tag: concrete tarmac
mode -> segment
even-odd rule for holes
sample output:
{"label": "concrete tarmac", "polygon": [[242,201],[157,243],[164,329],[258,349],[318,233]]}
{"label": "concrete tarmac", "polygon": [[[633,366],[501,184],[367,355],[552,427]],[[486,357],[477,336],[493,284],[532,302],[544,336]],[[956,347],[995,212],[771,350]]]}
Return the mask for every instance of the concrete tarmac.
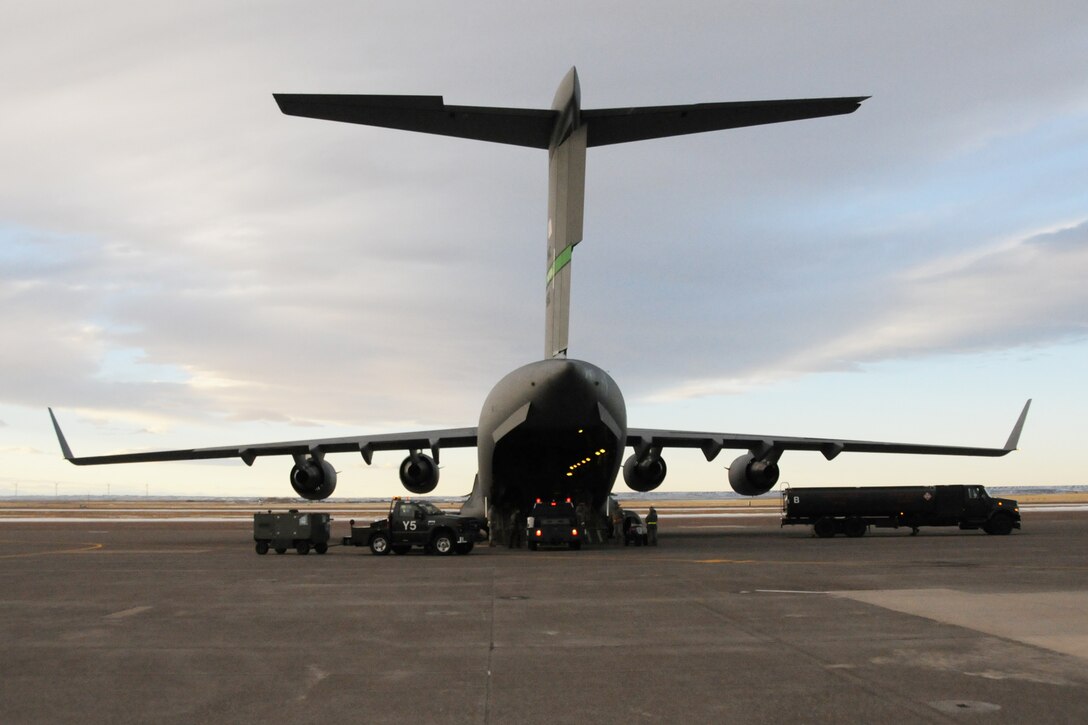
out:
{"label": "concrete tarmac", "polygon": [[[249,522],[162,522],[2,523],[0,537],[0,723],[389,722],[507,723],[768,722],[1087,722],[1088,707],[1088,512],[1024,512],[1024,529],[1004,538],[949,529],[878,531],[859,539],[814,539],[807,527],[779,528],[775,516],[663,520],[660,547],[594,546],[578,552],[478,548],[468,556],[373,556],[365,549],[334,547],[325,555],[255,555]],[[335,536],[346,534],[346,517],[333,523]]]}

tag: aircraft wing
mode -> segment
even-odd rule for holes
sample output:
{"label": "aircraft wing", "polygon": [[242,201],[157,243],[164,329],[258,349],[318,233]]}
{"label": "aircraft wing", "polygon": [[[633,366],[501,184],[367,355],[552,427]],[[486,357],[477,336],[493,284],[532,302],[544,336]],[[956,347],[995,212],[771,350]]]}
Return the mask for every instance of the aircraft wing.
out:
{"label": "aircraft wing", "polygon": [[293,456],[347,452],[359,453],[369,465],[374,451],[405,450],[409,451],[429,449],[437,464],[440,448],[476,447],[477,429],[473,427],[363,436],[355,436],[219,447],[140,452],[82,457],[74,456],[51,409],[48,410],[65,459],[76,465],[93,465],[125,463],[239,458],[250,466],[258,456],[288,455]]}
{"label": "aircraft wing", "polygon": [[680,448],[699,448],[708,460],[713,460],[722,449],[747,449],[759,457],[788,450],[819,451],[828,461],[845,452],[890,453],[934,455],[975,456],[997,457],[1003,456],[1016,449],[1031,402],[1030,398],[1023,408],[1004,447],[995,448],[915,444],[857,440],[721,433],[695,432],[629,428],[627,434],[627,445],[633,447],[639,456],[643,457],[647,451],[669,447]]}

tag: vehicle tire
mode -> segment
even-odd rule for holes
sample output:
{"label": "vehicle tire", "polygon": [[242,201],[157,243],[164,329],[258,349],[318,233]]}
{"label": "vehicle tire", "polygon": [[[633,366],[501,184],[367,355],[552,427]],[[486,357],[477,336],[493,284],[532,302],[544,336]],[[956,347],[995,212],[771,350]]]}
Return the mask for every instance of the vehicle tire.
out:
{"label": "vehicle tire", "polygon": [[328,543],[319,543],[314,546],[315,552],[319,555],[325,554],[328,550]]}
{"label": "vehicle tire", "polygon": [[454,550],[456,554],[463,555],[469,554],[473,549],[474,545],[473,542],[465,542],[463,543],[457,543]]}
{"label": "vehicle tire", "polygon": [[300,541],[295,545],[296,551],[299,555],[307,555],[310,550],[310,545],[308,541]]}
{"label": "vehicle tire", "polygon": [[581,542],[579,541],[572,541],[569,545],[571,550],[575,551],[580,550],[581,546]]}
{"label": "vehicle tire", "polygon": [[1013,529],[1013,522],[1011,517],[1005,514],[996,514],[988,521],[983,525],[983,529],[987,534],[994,535],[1009,535]]}
{"label": "vehicle tire", "polygon": [[383,533],[376,533],[371,538],[369,544],[372,553],[376,555],[387,555],[390,550],[390,544],[387,535]]}
{"label": "vehicle tire", "polygon": [[276,547],[275,550],[276,554],[281,555],[285,554],[288,548],[284,547]]}
{"label": "vehicle tire", "polygon": [[862,537],[866,533],[867,527],[861,519],[854,518],[846,520],[844,527],[844,532],[847,537],[854,538]]}
{"label": "vehicle tire", "polygon": [[269,542],[265,541],[257,541],[255,547],[257,555],[266,555],[269,550]]}
{"label": "vehicle tire", "polygon": [[826,517],[817,520],[814,525],[813,529],[816,536],[822,538],[830,538],[834,536],[836,532],[836,523],[833,519]]}
{"label": "vehicle tire", "polygon": [[408,553],[411,549],[411,545],[395,545],[391,547],[393,552],[398,555],[403,555]]}
{"label": "vehicle tire", "polygon": [[447,531],[441,531],[435,535],[432,544],[433,551],[439,555],[445,556],[453,553],[455,546],[455,541],[452,535]]}

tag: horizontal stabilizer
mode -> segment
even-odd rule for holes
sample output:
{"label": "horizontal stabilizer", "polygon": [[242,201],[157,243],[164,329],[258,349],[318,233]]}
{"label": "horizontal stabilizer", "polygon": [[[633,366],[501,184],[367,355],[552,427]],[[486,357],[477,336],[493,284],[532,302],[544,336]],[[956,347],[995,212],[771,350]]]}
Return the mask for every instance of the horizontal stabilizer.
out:
{"label": "horizontal stabilizer", "polygon": [[[281,110],[288,115],[352,123],[545,149],[549,147],[559,112],[555,110],[482,107],[445,105],[441,96],[321,94],[273,94]],[[711,103],[670,106],[580,110],[580,122],[587,127],[589,147],[852,113],[867,97],[852,97]]]}
{"label": "horizontal stabilizer", "polygon": [[588,147],[600,146],[655,138],[681,135],[853,113],[868,96],[851,97],[710,103],[672,106],[587,110],[581,111],[582,122],[588,126]]}
{"label": "horizontal stabilizer", "polygon": [[304,117],[344,122],[546,149],[559,113],[553,110],[517,109],[444,105],[442,96],[302,94],[273,94],[283,114]]}

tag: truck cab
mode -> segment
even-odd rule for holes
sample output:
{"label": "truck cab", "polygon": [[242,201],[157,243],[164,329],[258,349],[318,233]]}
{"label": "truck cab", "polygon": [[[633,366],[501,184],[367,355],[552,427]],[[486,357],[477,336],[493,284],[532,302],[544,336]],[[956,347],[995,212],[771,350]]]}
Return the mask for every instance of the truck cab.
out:
{"label": "truck cab", "polygon": [[965,517],[987,519],[991,513],[994,505],[990,497],[983,486],[977,485],[966,486],[965,492],[963,513]]}
{"label": "truck cab", "polygon": [[982,528],[986,533],[1002,535],[1010,533],[1012,529],[1021,529],[1021,518],[1017,501],[998,497],[991,497],[982,485],[970,485],[966,486],[963,519],[960,528]]}

